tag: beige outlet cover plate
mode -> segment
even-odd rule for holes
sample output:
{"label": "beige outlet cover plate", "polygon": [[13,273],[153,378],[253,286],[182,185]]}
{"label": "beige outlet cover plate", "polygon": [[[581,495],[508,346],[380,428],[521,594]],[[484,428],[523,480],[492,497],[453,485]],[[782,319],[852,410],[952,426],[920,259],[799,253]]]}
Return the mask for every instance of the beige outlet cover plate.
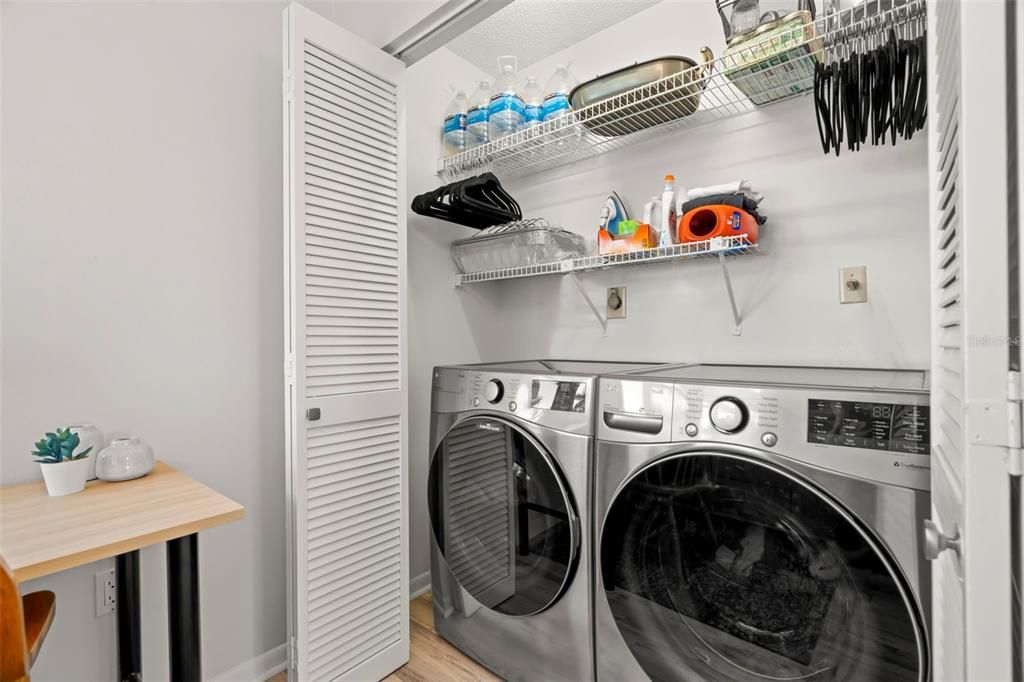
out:
{"label": "beige outlet cover plate", "polygon": [[607,289],[606,306],[606,315],[607,319],[626,319],[626,287],[611,287]]}
{"label": "beige outlet cover plate", "polygon": [[840,300],[840,304],[863,303],[867,302],[867,291],[866,268],[865,266],[842,267],[839,272]]}

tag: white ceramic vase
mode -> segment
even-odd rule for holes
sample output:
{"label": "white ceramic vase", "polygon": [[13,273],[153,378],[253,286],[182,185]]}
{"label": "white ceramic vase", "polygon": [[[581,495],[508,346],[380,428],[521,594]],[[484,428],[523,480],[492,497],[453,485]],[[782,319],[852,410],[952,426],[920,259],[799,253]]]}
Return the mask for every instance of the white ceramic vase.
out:
{"label": "white ceramic vase", "polygon": [[85,486],[90,465],[89,457],[76,460],[67,460],[57,463],[39,463],[48,492],[50,496],[62,496],[79,492],[83,490]]}
{"label": "white ceramic vase", "polygon": [[141,442],[137,436],[131,436],[112,439],[109,445],[100,452],[96,466],[97,476],[104,481],[124,481],[144,476],[152,470],[155,464],[155,459],[152,448],[148,444]]}
{"label": "white ceramic vase", "polygon": [[80,443],[75,452],[80,452],[91,447],[92,449],[87,456],[88,461],[90,462],[88,480],[92,480],[97,478],[96,469],[96,464],[100,451],[105,447],[106,442],[102,433],[92,424],[83,423],[69,427],[71,432],[78,435],[80,439]]}

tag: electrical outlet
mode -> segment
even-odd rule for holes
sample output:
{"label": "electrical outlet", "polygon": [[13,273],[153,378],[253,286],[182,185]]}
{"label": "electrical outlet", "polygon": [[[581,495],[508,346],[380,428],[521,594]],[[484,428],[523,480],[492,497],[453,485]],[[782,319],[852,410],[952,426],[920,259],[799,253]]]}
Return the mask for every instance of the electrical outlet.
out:
{"label": "electrical outlet", "polygon": [[867,291],[866,266],[842,267],[839,272],[840,298],[840,304],[859,303],[863,303],[867,302]]}
{"label": "electrical outlet", "polygon": [[607,291],[607,299],[606,297],[607,308],[606,315],[607,319],[626,319],[626,287],[610,287]]}
{"label": "electrical outlet", "polygon": [[116,607],[116,588],[115,571],[111,569],[109,570],[100,572],[95,575],[96,615],[98,617],[115,611]]}

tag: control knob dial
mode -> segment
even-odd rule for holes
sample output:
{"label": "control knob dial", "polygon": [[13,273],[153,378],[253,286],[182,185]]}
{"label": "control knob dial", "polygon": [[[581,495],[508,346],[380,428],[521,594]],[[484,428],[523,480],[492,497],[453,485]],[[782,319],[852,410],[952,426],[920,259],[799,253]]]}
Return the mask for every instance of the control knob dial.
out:
{"label": "control knob dial", "polygon": [[504,395],[504,387],[501,381],[497,379],[490,379],[485,385],[483,389],[483,396],[489,403],[494,404],[498,403]]}
{"label": "control knob dial", "polygon": [[709,417],[712,425],[719,431],[723,433],[736,433],[742,430],[746,424],[748,417],[747,409],[740,400],[729,397],[722,397],[711,406]]}

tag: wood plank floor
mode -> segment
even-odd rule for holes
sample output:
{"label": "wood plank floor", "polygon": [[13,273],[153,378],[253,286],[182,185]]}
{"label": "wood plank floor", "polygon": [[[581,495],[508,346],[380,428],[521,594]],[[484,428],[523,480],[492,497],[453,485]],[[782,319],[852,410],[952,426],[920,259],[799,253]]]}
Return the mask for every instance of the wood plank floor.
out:
{"label": "wood plank floor", "polygon": [[[410,605],[410,623],[411,653],[410,662],[386,678],[385,682],[500,682],[499,678],[462,653],[437,634],[434,628],[431,594],[427,593],[413,600]],[[287,682],[287,674],[283,672],[271,678],[268,682]]]}

